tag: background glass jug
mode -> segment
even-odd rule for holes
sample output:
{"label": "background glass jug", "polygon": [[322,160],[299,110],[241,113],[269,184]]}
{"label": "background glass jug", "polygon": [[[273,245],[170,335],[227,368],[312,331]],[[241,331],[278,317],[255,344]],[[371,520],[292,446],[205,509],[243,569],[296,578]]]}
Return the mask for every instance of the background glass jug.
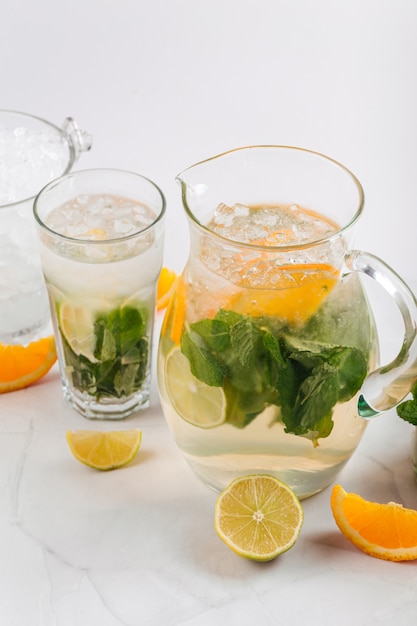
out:
{"label": "background glass jug", "polygon": [[67,118],[61,128],[35,116],[13,111],[0,110],[0,343],[28,343],[45,333],[50,319],[47,293],[41,272],[34,219],[32,210],[34,198],[41,188],[51,180],[69,172],[82,151],[90,150],[92,137],[79,129],[73,118]]}
{"label": "background glass jug", "polygon": [[[367,424],[359,415],[369,417],[394,406],[409,392],[416,372],[417,346],[415,341],[417,313],[415,297],[402,280],[384,262],[369,254],[351,249],[355,226],[363,210],[363,190],[357,178],[343,166],[322,155],[302,149],[276,146],[256,146],[228,152],[188,168],[177,177],[182,187],[183,204],[189,220],[191,238],[190,255],[164,319],[158,353],[158,378],[162,407],[175,441],[192,468],[207,484],[220,491],[236,476],[254,473],[269,473],[286,481],[301,498],[314,494],[329,484],[354,452]],[[405,331],[402,351],[391,365],[377,370],[379,355],[376,327],[358,272],[372,276],[395,298],[403,316]]]}

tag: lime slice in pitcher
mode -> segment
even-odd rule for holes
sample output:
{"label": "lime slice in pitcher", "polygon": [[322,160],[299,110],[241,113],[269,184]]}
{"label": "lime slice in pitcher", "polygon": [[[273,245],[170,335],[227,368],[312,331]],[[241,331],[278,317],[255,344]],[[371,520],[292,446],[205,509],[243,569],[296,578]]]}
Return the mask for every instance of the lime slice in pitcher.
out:
{"label": "lime slice in pitcher", "polygon": [[174,347],[168,355],[165,365],[166,388],[173,407],[179,416],[186,421],[195,426],[203,428],[211,428],[223,424],[226,418],[226,399],[223,389],[219,387],[210,386],[197,379],[191,372],[188,360],[183,354],[179,347]]}

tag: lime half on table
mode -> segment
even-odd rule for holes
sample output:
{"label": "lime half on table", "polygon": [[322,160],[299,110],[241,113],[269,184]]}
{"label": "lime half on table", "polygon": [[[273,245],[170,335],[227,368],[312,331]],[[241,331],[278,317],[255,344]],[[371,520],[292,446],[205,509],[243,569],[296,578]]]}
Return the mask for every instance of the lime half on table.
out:
{"label": "lime half on table", "polygon": [[287,484],[272,476],[259,474],[239,477],[232,482],[219,496],[216,502],[214,524],[217,534],[233,552],[247,559],[258,561],[269,561],[291,548],[295,543],[300,533],[304,518],[304,512],[297,496]]}
{"label": "lime half on table", "polygon": [[167,392],[173,407],[180,417],[192,425],[202,428],[212,428],[224,424],[226,417],[226,399],[223,389],[219,387],[210,386],[199,380],[192,374],[188,360],[178,347],[174,347],[168,355],[165,364],[165,376]]}

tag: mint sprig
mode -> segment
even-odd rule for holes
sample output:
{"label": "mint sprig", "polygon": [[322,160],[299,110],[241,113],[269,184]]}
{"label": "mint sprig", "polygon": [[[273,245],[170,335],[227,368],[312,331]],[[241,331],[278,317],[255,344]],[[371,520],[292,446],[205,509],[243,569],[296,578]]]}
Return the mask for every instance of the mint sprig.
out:
{"label": "mint sprig", "polygon": [[205,319],[189,325],[181,337],[181,350],[189,360],[192,373],[202,381],[211,386],[223,386],[227,400],[226,421],[239,428],[244,428],[267,407],[273,405],[280,407],[281,416],[286,432],[310,438],[316,446],[318,438],[328,437],[333,427],[333,409],[337,402],[347,401],[359,390],[367,372],[367,361],[363,352],[356,348],[348,346],[331,346],[292,338],[284,327],[273,327],[264,319],[241,315],[231,311],[220,310],[214,319]]}
{"label": "mint sprig", "polygon": [[398,416],[405,420],[413,425],[417,426],[417,379],[411,391],[412,395],[412,399],[407,400],[399,404],[396,409]]}
{"label": "mint sprig", "polygon": [[94,324],[94,362],[85,356],[76,354],[67,341],[63,337],[63,348],[67,374],[75,388],[82,393],[87,393],[99,400],[103,398],[118,398],[127,397],[140,390],[146,376],[149,351],[149,344],[147,334],[147,323],[148,315],[145,306],[140,309],[131,306],[113,309],[110,313],[97,315]]}

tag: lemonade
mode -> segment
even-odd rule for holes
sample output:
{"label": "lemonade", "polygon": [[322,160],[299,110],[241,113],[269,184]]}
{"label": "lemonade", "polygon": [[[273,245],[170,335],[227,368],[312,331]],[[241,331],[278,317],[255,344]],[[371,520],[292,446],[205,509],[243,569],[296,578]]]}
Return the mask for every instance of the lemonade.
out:
{"label": "lemonade", "polygon": [[[340,236],[331,236],[339,231],[336,224],[315,212],[296,205],[219,206],[204,232],[195,230],[190,258],[169,306],[162,330],[158,358],[158,377],[162,407],[176,442],[195,473],[216,490],[222,490],[236,477],[249,474],[266,473],[274,475],[292,487],[299,497],[308,497],[330,483],[336,473],[347,461],[358,444],[366,425],[357,415],[358,392],[368,371],[375,366],[378,358],[374,324],[359,278],[356,274],[340,276],[340,264],[347,245]],[[321,245],[309,246],[310,241],[320,241]]]}
{"label": "lemonade", "polygon": [[40,232],[40,249],[42,265],[50,299],[52,318],[55,332],[64,393],[68,401],[86,418],[121,418],[149,405],[151,348],[155,306],[156,284],[162,261],[162,232],[157,213],[149,205],[128,197],[110,194],[79,194],[58,206],[52,206],[43,218],[45,226]]}

